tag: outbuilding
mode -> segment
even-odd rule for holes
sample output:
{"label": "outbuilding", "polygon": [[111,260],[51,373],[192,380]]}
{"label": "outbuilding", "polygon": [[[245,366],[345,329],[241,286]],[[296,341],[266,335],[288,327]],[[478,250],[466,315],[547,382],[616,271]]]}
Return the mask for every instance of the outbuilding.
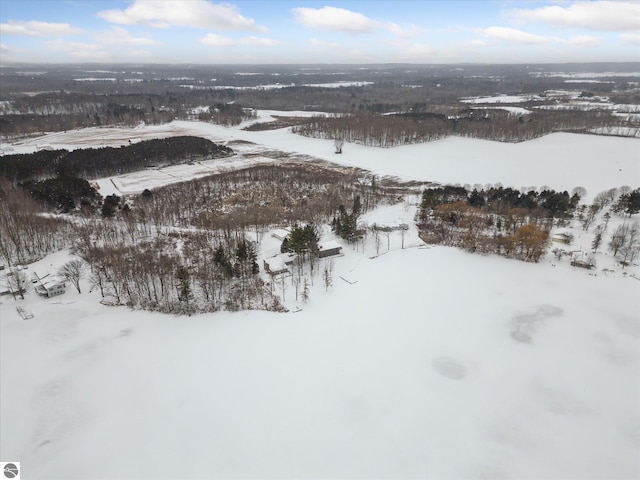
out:
{"label": "outbuilding", "polygon": [[555,242],[567,244],[570,244],[573,239],[573,235],[571,233],[564,231],[560,231],[555,233],[552,235],[552,241]]}
{"label": "outbuilding", "polygon": [[572,253],[571,265],[574,266],[589,269],[595,267],[595,260],[592,254],[585,252],[580,251]]}
{"label": "outbuilding", "polygon": [[342,246],[335,241],[331,240],[327,241],[318,243],[318,257],[321,258],[338,255],[342,254]]}

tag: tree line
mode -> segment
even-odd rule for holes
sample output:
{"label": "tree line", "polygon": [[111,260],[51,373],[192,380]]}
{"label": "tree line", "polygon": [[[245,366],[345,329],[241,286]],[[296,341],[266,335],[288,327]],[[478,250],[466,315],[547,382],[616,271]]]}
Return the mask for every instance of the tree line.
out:
{"label": "tree line", "polygon": [[111,147],[80,149],[69,151],[65,150],[41,151],[29,154],[21,154],[5,155],[0,157],[0,176],[14,182],[37,181],[63,175],[92,179],[134,172],[145,168],[181,164],[200,160],[230,156],[234,152],[230,148],[200,137],[186,136],[180,136],[149,140],[116,148]]}
{"label": "tree line", "polygon": [[357,113],[316,116],[298,120],[298,124],[291,127],[292,132],[308,137],[331,139],[339,138],[348,142],[379,147],[389,147],[434,141],[451,135],[505,142],[519,142],[536,138],[553,132],[564,131],[579,133],[587,133],[596,128],[615,125],[623,125],[624,121],[608,113],[588,111],[584,112],[537,110],[526,115],[514,115],[506,111],[479,109],[465,109],[441,108],[442,112],[413,112],[386,114]]}

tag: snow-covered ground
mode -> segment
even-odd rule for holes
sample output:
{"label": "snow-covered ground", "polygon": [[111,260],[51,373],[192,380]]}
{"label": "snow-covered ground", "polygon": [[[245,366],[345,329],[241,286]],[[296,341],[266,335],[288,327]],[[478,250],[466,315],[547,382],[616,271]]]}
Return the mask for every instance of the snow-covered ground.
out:
{"label": "snow-covered ground", "polygon": [[461,102],[466,103],[474,103],[472,104],[485,103],[489,104],[494,103],[520,103],[543,100],[543,98],[537,95],[513,95],[500,94],[493,96],[477,97],[473,97],[462,99]]}
{"label": "snow-covered ground", "polygon": [[[412,223],[417,197],[393,206],[384,206],[363,216],[367,224],[409,223],[409,230],[380,233],[379,245],[370,233],[365,245],[344,245],[344,255],[321,262],[333,264],[332,283],[327,292],[321,276],[315,276],[308,303],[297,300],[290,279],[285,279],[284,296],[291,313],[241,312],[178,317],[104,306],[85,280],[79,295],[70,286],[64,295],[46,300],[31,292],[23,302],[0,296],[0,459],[21,462],[23,478],[311,478],[600,479],[640,477],[640,286],[638,266],[622,269],[605,253],[599,254],[597,271],[577,269],[549,254],[538,264],[470,254],[453,248],[423,246]],[[384,150],[348,144],[343,155],[334,155],[332,142],[294,136],[286,130],[250,132],[193,122],[175,122],[166,126],[131,129],[91,129],[84,144],[81,131],[22,142],[16,149],[47,142],[54,146],[97,146],[100,138],[113,142],[173,134],[198,134],[217,141],[247,140],[255,145],[238,145],[238,156],[223,161],[241,161],[245,152],[274,149],[366,168],[379,175],[455,183],[547,186],[562,189],[583,185],[592,196],[605,189],[626,184],[636,188],[640,174],[638,140],[559,134],[516,145],[454,138],[426,144]],[[29,270],[55,272],[70,256],[62,251],[29,266]],[[266,233],[259,247],[261,258],[277,253],[280,242]],[[577,229],[572,249],[589,249],[592,236]],[[33,319],[21,320],[16,305],[33,313]],[[336,239],[325,229],[322,240]]]}
{"label": "snow-covered ground", "polygon": [[[10,144],[14,154],[33,151],[40,145],[70,149],[95,146],[118,146],[144,139],[181,135],[196,135],[221,143],[238,141],[251,142],[256,145],[231,145],[239,153],[234,159],[244,166],[248,164],[242,154],[248,154],[252,157],[266,149],[279,150],[288,154],[299,154],[323,160],[361,168],[382,176],[388,175],[403,179],[458,184],[500,184],[517,188],[546,186],[561,191],[580,186],[585,187],[591,197],[604,190],[625,185],[636,185],[640,176],[640,144],[637,139],[557,133],[533,140],[516,144],[452,137],[433,142],[385,149],[352,144],[345,145],[342,155],[335,155],[333,141],[308,138],[293,134],[287,129],[264,131],[241,131],[246,124],[231,128],[201,122],[175,121],[165,125],[130,128],[95,128],[55,133]],[[98,183],[110,187],[103,194],[112,193],[110,185],[124,194],[137,192],[163,184],[188,179],[191,171],[195,176],[201,176],[207,170],[188,166],[173,167],[169,175],[162,171],[150,171],[106,179]],[[258,121],[269,121],[275,115],[311,115],[319,112],[290,112],[260,111]],[[208,162],[207,167],[213,168],[214,162]],[[229,164],[229,159],[217,160]]]}
{"label": "snow-covered ground", "polygon": [[[285,300],[294,313],[240,312],[177,317],[102,306],[84,281],[82,295],[71,291],[48,301],[30,293],[24,303],[3,297],[0,307],[1,458],[20,461],[24,478],[111,478],[546,478],[551,479],[638,478],[640,438],[640,318],[638,314],[639,281],[620,274],[594,276],[549,258],[537,264],[469,254],[453,248],[423,246],[412,226],[401,244],[401,231],[383,235],[378,256],[372,235],[364,247],[345,246],[344,255],[330,260],[333,264],[333,284],[327,292],[321,278],[315,277],[308,304],[294,299],[294,288],[286,278]],[[371,223],[410,222],[416,206],[404,203],[370,212],[362,219]],[[70,257],[63,251],[30,266],[31,270],[53,271]],[[280,243],[266,234],[260,248],[262,256],[274,253]],[[20,304],[35,316],[23,321],[14,308]]]}

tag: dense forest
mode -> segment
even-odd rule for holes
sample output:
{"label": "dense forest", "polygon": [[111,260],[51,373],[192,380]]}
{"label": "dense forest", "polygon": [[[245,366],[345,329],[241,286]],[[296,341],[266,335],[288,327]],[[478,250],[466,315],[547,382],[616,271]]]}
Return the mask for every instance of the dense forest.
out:
{"label": "dense forest", "polygon": [[160,167],[234,155],[232,149],[199,137],[180,136],[161,139],[149,140],[117,148],[109,147],[90,149],[41,151],[30,154],[4,155],[0,157],[0,176],[14,182],[36,181],[63,175],[70,175],[91,179],[129,173],[151,167]]}

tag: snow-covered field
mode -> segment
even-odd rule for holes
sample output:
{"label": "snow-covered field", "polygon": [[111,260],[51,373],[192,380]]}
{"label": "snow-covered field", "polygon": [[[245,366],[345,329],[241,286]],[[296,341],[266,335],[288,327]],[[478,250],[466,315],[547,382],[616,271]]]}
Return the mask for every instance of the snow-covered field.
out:
{"label": "snow-covered field", "polygon": [[[201,122],[175,121],[165,125],[130,128],[98,128],[54,133],[12,144],[13,154],[34,151],[39,145],[70,149],[95,146],[119,146],[145,139],[182,135],[196,135],[221,143],[238,141],[251,142],[256,145],[231,145],[238,153],[234,160],[245,167],[249,162],[242,156],[247,154],[252,158],[266,149],[282,151],[287,154],[305,155],[314,158],[369,170],[380,176],[393,176],[403,179],[458,184],[500,184],[517,188],[546,186],[561,191],[580,186],[586,188],[590,197],[604,190],[625,185],[636,185],[640,176],[640,143],[637,139],[557,133],[531,141],[513,144],[455,137],[427,143],[384,149],[352,144],[345,145],[342,155],[334,155],[333,141],[303,137],[293,134],[287,129],[264,131],[241,131],[246,124],[231,128]],[[161,171],[148,171],[103,180],[98,183],[106,188],[103,193],[134,193],[163,184],[188,179],[190,174],[200,176],[206,173],[206,168],[214,168],[215,162],[208,162],[204,169],[187,166],[171,167],[171,176]],[[308,115],[319,112],[287,112],[259,111],[259,121],[269,121],[275,115]]]}
{"label": "snow-covered field", "polygon": [[[20,462],[24,478],[106,479],[129,478],[289,478],[628,479],[640,477],[640,318],[638,266],[606,272],[615,262],[602,252],[597,271],[575,269],[549,255],[538,264],[470,254],[452,248],[423,246],[413,225],[416,198],[365,214],[367,223],[409,223],[409,232],[382,234],[378,250],[371,235],[363,248],[345,245],[344,256],[333,258],[333,285],[326,291],[321,278],[316,276],[308,304],[296,301],[294,287],[286,282],[285,301],[292,313],[243,312],[177,317],[99,305],[99,294],[84,281],[82,295],[69,288],[64,295],[47,301],[30,292],[24,302],[0,296],[0,459]],[[638,140],[558,134],[516,145],[452,138],[433,143],[383,150],[347,144],[344,155],[333,155],[332,142],[297,137],[285,131],[247,132],[198,123],[173,122],[164,131],[198,134],[220,141],[249,140],[262,149],[277,149],[370,169],[377,174],[446,182],[549,186],[566,190],[581,184],[591,193],[626,184],[636,187],[640,176]],[[54,273],[70,256],[62,251],[28,267],[33,271]],[[262,258],[276,253],[280,242],[266,234],[258,247]],[[575,246],[589,247],[591,237],[576,230]],[[111,141],[133,135],[136,131],[112,129]],[[17,304],[34,313],[32,319],[22,320],[15,308]],[[140,132],[162,136],[162,127],[143,127]],[[322,240],[334,238],[325,230]]]}
{"label": "snow-covered field", "polygon": [[475,104],[480,103],[485,103],[489,104],[494,103],[520,103],[543,100],[543,98],[537,95],[513,95],[499,94],[494,96],[476,97],[466,98],[461,100],[461,102],[466,103],[471,103]]}

